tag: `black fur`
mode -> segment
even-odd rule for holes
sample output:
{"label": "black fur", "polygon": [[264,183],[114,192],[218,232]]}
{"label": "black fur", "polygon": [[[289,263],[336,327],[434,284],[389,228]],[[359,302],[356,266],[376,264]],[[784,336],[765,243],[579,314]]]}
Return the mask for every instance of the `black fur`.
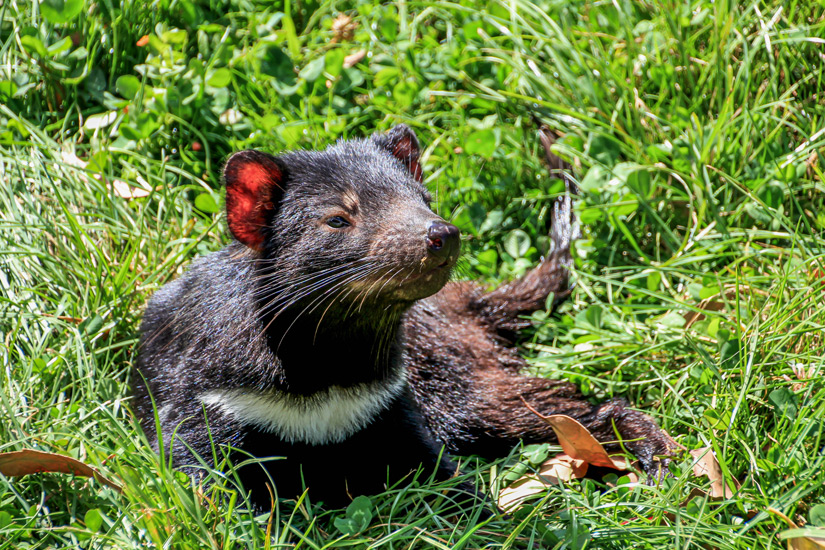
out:
{"label": "black fur", "polygon": [[[421,183],[418,141],[410,129],[399,125],[386,135],[340,143],[324,151],[290,153],[279,157],[245,151],[232,157],[225,168],[229,228],[240,241],[195,262],[185,275],[158,291],[150,301],[142,323],[134,408],[150,440],[171,450],[178,465],[197,464],[189,448],[211,463],[212,441],[224,450],[230,446],[259,457],[287,457],[265,463],[281,497],[297,496],[305,483],[314,499],[337,505],[358,494],[373,493],[409,476],[419,465],[442,480],[456,474],[455,464],[439,455],[442,444],[454,452],[493,456],[508,452],[519,439],[554,441],[553,432],[523,405],[522,398],[546,414],[565,413],[581,420],[603,440],[614,440],[613,425],[626,437],[643,437],[635,445],[649,472],[659,467],[658,457],[676,446],[647,416],[625,408],[622,402],[591,406],[570,384],[518,375],[524,363],[514,345],[524,314],[543,306],[548,293],[566,296],[571,216],[568,211],[554,221],[556,250],[528,275],[490,293],[472,283],[446,283],[456,255],[427,230],[438,217],[428,208],[430,197]],[[318,412],[333,395],[383,394],[388,393],[375,415],[340,440],[297,439],[279,427],[238,419],[248,396],[275,396],[276,404],[254,409],[269,411],[283,403],[297,403],[290,411]],[[263,506],[269,503],[265,472],[257,465],[241,469],[242,481]],[[163,438],[158,443],[151,397],[156,401]],[[459,490],[471,496],[475,490],[465,483]],[[235,409],[225,409],[231,394]],[[336,217],[352,223],[341,228]]]}

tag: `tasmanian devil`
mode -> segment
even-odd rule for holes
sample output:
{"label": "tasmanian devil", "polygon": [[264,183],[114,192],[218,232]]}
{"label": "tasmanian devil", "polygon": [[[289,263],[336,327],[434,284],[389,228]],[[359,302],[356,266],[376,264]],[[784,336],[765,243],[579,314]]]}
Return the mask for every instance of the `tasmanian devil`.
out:
{"label": "tasmanian devil", "polygon": [[[257,502],[269,502],[268,479],[274,480],[279,496],[294,497],[307,487],[312,498],[339,505],[353,495],[378,493],[422,467],[442,480],[454,476],[457,467],[440,451],[496,457],[508,453],[515,444],[556,440],[551,428],[524,405],[546,414],[565,414],[577,419],[602,441],[615,441],[619,435],[647,472],[656,477],[676,444],[647,416],[631,409],[620,399],[593,406],[569,383],[519,375],[526,364],[515,346],[518,331],[528,324],[524,316],[544,306],[548,295],[566,296],[570,237],[569,199],[557,203],[551,234],[555,249],[525,276],[491,291],[473,282],[447,282],[460,250],[459,230],[430,210],[431,197],[422,183],[418,139],[406,125],[368,139],[343,141],[322,151],[296,151],[276,157],[255,150],[235,153],[224,168],[227,224],[236,242],[195,262],[184,276],[160,289],[149,302],[142,323],[133,408],[152,443],[170,451],[177,465],[197,465],[193,452],[213,464],[213,448],[240,456],[283,457],[240,468],[241,480]],[[472,486],[458,488],[472,495]]]}

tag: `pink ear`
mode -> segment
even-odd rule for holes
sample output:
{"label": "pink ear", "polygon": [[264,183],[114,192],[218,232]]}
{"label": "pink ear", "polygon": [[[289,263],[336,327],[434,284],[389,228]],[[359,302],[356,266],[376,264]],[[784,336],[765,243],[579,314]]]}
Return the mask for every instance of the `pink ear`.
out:
{"label": "pink ear", "polygon": [[223,172],[226,188],[226,207],[229,229],[238,241],[255,250],[262,251],[266,236],[266,228],[277,210],[277,206],[283,193],[283,171],[273,156],[254,150],[247,150],[232,155],[227,162]]}
{"label": "pink ear", "polygon": [[412,176],[418,181],[422,181],[423,174],[419,163],[420,153],[420,148],[418,140],[413,130],[404,124],[398,124],[385,134],[379,134],[373,135],[372,139],[374,143],[387,151],[402,162],[407,168]]}

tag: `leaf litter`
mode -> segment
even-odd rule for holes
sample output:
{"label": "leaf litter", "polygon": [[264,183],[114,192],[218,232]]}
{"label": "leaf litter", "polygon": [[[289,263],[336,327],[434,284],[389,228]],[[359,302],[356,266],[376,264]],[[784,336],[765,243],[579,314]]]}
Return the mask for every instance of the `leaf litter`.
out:
{"label": "leaf litter", "polygon": [[117,483],[102,474],[94,468],[74,458],[64,455],[30,449],[18,451],[0,453],[0,474],[10,477],[16,477],[41,473],[61,473],[94,478],[99,482],[110,487],[119,493],[122,492],[122,487]]}
{"label": "leaf litter", "polygon": [[[528,473],[501,489],[498,499],[498,504],[504,511],[512,511],[534,497],[544,494],[549,487],[585,477],[590,466],[606,468],[626,472],[626,485],[633,486],[639,483],[639,478],[624,454],[610,455],[584,426],[574,419],[565,415],[542,415],[524,403],[527,407],[551,426],[556,434],[563,452],[543,462],[535,472]],[[737,480],[727,482],[717,458],[709,447],[689,451],[693,461],[692,470],[695,477],[707,477],[710,482],[710,488],[707,492],[696,487],[680,505],[685,507],[689,501],[698,496],[714,499],[731,499],[741,486]]]}

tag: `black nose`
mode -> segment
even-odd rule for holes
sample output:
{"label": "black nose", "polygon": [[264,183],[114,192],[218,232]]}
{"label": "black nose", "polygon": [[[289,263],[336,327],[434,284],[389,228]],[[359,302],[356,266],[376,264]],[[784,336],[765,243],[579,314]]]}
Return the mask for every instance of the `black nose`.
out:
{"label": "black nose", "polygon": [[430,253],[438,258],[441,258],[445,260],[457,257],[460,247],[460,233],[457,227],[451,224],[439,220],[431,222],[428,227],[427,238],[427,246]]}

